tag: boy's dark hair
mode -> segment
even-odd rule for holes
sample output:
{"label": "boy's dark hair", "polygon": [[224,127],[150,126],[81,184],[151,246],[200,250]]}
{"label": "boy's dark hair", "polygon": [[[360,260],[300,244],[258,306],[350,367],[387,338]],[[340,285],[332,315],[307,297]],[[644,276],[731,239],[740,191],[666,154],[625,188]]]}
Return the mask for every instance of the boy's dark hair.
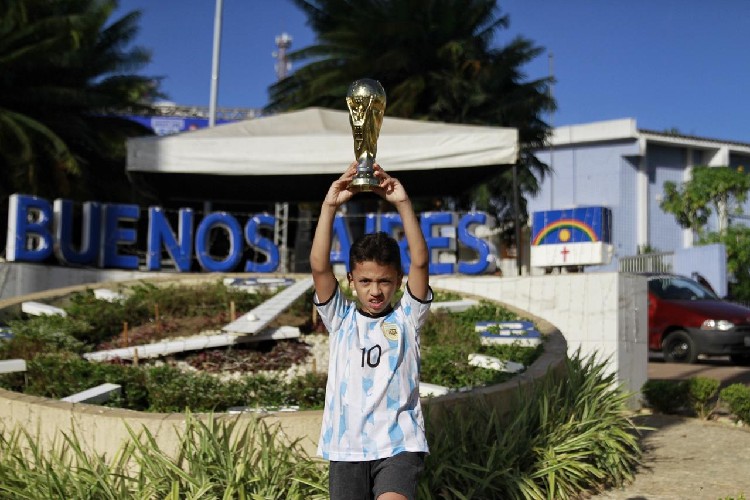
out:
{"label": "boy's dark hair", "polygon": [[373,261],[381,265],[393,265],[398,272],[402,273],[401,256],[401,252],[400,247],[397,241],[386,233],[381,231],[381,232],[366,234],[356,240],[353,244],[350,250],[349,261],[349,268],[352,270],[355,264],[367,261]]}

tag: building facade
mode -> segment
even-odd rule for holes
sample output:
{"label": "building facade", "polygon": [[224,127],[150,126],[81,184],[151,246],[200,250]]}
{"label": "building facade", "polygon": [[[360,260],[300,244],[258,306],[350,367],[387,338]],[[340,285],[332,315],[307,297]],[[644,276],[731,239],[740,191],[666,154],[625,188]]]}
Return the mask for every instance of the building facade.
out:
{"label": "building facade", "polygon": [[[598,271],[616,271],[621,258],[637,255],[640,249],[646,248],[660,252],[674,252],[693,247],[694,237],[691,231],[680,227],[672,214],[665,212],[659,207],[664,195],[664,182],[671,181],[679,184],[690,179],[693,166],[703,165],[714,166],[750,167],[750,144],[638,129],[635,119],[621,119],[555,128],[549,148],[537,151],[537,157],[551,167],[552,173],[543,180],[539,195],[528,200],[528,213],[591,206],[603,206],[612,210],[612,259],[607,265],[596,266]],[[708,226],[709,232],[718,229],[718,218],[713,214]],[[743,211],[750,213],[750,203]]]}

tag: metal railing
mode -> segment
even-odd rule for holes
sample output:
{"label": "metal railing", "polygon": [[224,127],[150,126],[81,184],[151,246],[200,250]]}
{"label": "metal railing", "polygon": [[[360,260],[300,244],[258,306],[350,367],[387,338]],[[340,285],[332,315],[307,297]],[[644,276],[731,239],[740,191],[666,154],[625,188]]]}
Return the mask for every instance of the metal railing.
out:
{"label": "metal railing", "polygon": [[644,273],[643,272],[669,273],[673,271],[673,258],[674,254],[671,252],[663,252],[661,253],[645,254],[619,258],[619,262],[618,267],[620,272]]}

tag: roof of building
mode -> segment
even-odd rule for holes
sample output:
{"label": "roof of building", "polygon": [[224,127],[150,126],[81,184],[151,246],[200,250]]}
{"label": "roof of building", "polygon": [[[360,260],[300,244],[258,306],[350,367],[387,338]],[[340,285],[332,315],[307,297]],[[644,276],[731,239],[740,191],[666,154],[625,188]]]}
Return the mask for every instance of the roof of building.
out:
{"label": "roof of building", "polygon": [[663,132],[645,129],[639,129],[640,134],[641,133],[655,136],[668,137],[685,140],[693,140],[721,144],[733,145],[750,148],[750,142],[733,141],[713,138],[709,138],[693,135],[670,132]]}
{"label": "roof of building", "polygon": [[[670,132],[662,132],[638,128],[635,119],[631,118],[619,119],[556,127],[550,139],[550,143],[553,147],[589,143],[619,141],[642,141],[642,153],[646,143],[668,144],[679,146],[718,151],[723,150],[733,154],[750,155],[750,142],[731,141]],[[726,154],[720,156],[726,158]]]}

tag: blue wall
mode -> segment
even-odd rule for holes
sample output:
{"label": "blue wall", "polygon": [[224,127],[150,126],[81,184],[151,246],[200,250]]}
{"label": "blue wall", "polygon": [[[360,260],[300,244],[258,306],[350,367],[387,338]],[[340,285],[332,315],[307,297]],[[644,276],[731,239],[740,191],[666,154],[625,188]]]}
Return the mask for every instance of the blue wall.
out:
{"label": "blue wall", "polygon": [[[617,236],[613,240],[615,257],[636,255],[638,251],[637,236],[638,201],[637,192],[637,178],[640,164],[642,160],[640,156],[621,157],[621,163],[619,175],[619,182],[620,190],[617,198],[619,206],[617,211],[613,213],[613,233]],[[613,270],[617,269],[615,261]]]}
{"label": "blue wall", "polygon": [[651,246],[660,251],[670,251],[681,248],[683,244],[683,231],[672,214],[665,213],[659,206],[664,194],[663,184],[670,180],[679,186],[684,180],[687,158],[685,149],[648,144],[646,162],[649,182],[648,223],[648,240]]}
{"label": "blue wall", "polygon": [[695,272],[699,273],[709,282],[716,293],[721,297],[725,297],[728,292],[726,257],[726,251],[724,245],[720,244],[714,244],[684,249],[680,249],[675,251],[673,259],[673,271],[678,274],[690,276]]}

